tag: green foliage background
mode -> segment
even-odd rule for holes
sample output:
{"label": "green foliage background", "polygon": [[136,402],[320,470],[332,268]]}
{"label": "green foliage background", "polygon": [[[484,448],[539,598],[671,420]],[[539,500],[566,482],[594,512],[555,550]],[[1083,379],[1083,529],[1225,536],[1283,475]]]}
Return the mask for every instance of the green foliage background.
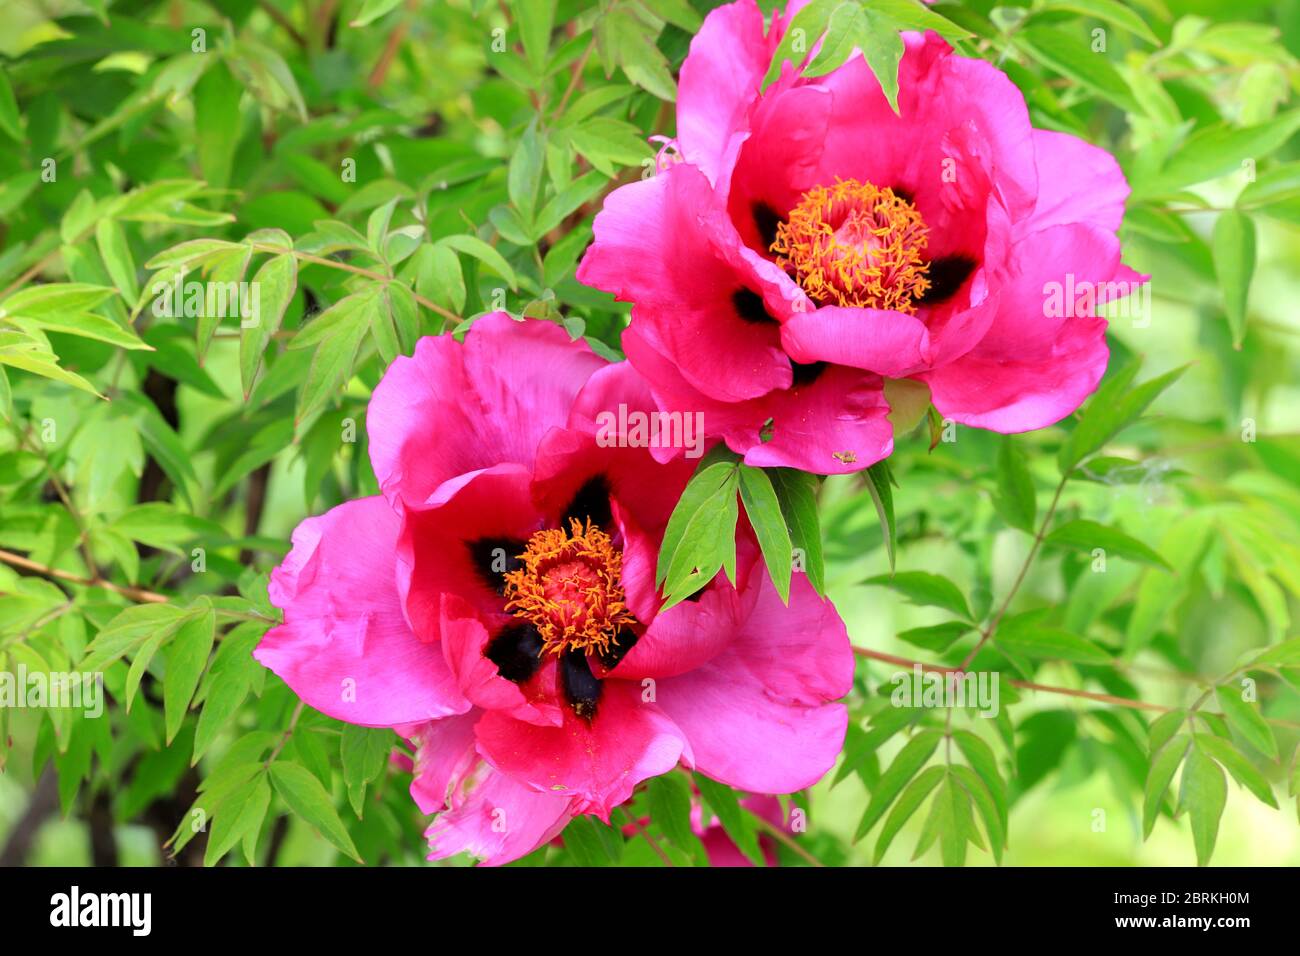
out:
{"label": "green foliage background", "polygon": [[[366,399],[390,360],[424,334],[452,334],[495,307],[559,322],[614,358],[627,309],[572,278],[603,195],[652,169],[650,134],[672,135],[676,70],[709,3],[684,0],[2,0],[0,41],[0,670],[104,670],[110,709],[97,721],[72,711],[0,709],[0,849],[26,863],[310,863],[423,861],[422,821],[387,758],[393,735],[347,727],[306,709],[248,654],[277,612],[266,602],[265,581],[300,518],[376,489],[364,446]],[[762,837],[786,864],[939,863],[1300,863],[1295,747],[1300,726],[1300,649],[1293,621],[1300,589],[1300,418],[1297,414],[1300,187],[1297,0],[1041,0],[1029,3],[820,2],[805,15],[812,36],[829,27],[822,72],[860,45],[889,89],[900,28],[932,27],[1005,70],[1026,94],[1036,126],[1071,131],[1116,153],[1135,189],[1123,230],[1126,262],[1153,276],[1150,322],[1113,321],[1108,382],[1078,415],[1055,428],[1011,439],[923,419],[899,437],[890,466],[818,488],[825,582],[862,654],[844,760],[800,804],[808,831],[774,838],[725,788],[702,782],[703,799],[751,855]],[[523,864],[694,864],[703,858],[686,822],[687,780],[674,774],[643,789],[629,813],[650,818],[647,840],[581,820]],[[1000,716],[890,707],[892,657],[1002,673]],[[263,324],[155,316],[151,289],[184,266],[194,278],[261,281]],[[673,542],[705,556],[708,542]]]}

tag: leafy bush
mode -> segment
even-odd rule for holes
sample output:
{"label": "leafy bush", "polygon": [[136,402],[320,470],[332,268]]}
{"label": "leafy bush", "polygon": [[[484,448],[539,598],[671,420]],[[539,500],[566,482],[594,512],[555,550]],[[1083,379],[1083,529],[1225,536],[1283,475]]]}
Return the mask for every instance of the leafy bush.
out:
{"label": "leafy bush", "polygon": [[[386,367],[424,335],[458,335],[489,310],[552,321],[616,360],[629,307],[574,279],[598,209],[613,188],[656,172],[654,134],[671,135],[677,71],[710,3],[681,0],[405,0],[11,1],[0,41],[0,220],[0,672],[102,674],[105,707],[0,706],[0,827],[5,857],[47,862],[411,863],[424,858],[422,828],[393,731],[349,726],[311,710],[249,655],[280,613],[267,599],[268,578],[302,517],[378,490],[367,452],[367,400]],[[792,559],[841,607],[859,658],[843,758],[822,785],[784,801],[775,823],[727,786],[674,773],[649,782],[608,826],[583,817],[525,864],[697,864],[707,861],[690,809],[701,802],[747,858],[793,864],[923,860],[960,865],[974,845],[982,862],[1205,861],[1251,832],[1246,798],[1274,807],[1299,792],[1300,648],[1291,619],[1300,590],[1300,445],[1294,408],[1300,111],[1288,104],[1300,73],[1300,4],[1187,0],[1043,0],[1030,4],[814,1],[801,16],[810,37],[827,36],[808,72],[826,73],[862,48],[886,91],[895,91],[901,29],[936,29],[966,55],[998,64],[1025,94],[1035,127],[1068,131],[1117,155],[1133,188],[1121,233],[1127,263],[1152,277],[1147,311],[1112,313],[1106,381],[1079,413],[1049,429],[1008,437],[954,425],[923,401],[909,423],[899,411],[894,455],[865,472],[819,479],[707,457],[678,511],[714,511],[740,495],[778,585],[789,581]],[[728,559],[711,533],[681,519],[665,540],[664,595],[680,600]],[[996,680],[997,713],[894,699],[915,676],[961,668]],[[79,825],[32,849],[33,830],[59,810]],[[1153,829],[1182,832],[1178,844],[1141,849]],[[1051,857],[1018,835],[1056,829]],[[1292,830],[1288,807],[1270,827]]]}

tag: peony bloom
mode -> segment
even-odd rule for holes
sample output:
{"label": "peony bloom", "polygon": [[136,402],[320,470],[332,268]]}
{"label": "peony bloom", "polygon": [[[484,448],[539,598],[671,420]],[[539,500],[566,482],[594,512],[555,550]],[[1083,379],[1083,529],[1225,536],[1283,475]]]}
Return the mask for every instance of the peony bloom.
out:
{"label": "peony bloom", "polygon": [[398,357],[376,389],[368,413],[371,461],[383,495],[348,502],[297,527],[291,552],[271,578],[270,597],[284,612],[284,623],[268,632],[254,654],[311,706],[342,721],[397,729],[416,747],[412,797],[435,818],[428,832],[434,859],[466,851],[495,865],[519,858],[556,836],[574,814],[591,813],[606,821],[641,781],[681,765],[753,793],[785,793],[810,786],[832,765],[843,740],[848,715],[838,700],[851,686],[853,661],[845,630],[832,605],[796,574],[787,607],[772,587],[747,530],[740,538],[735,588],[721,574],[690,599],[661,613],[653,578],[664,526],[695,464],[683,458],[661,464],[621,434],[615,442],[596,425],[602,412],[620,408],[649,414],[655,407],[641,380],[626,363],[609,364],[555,325],[494,314],[477,321],[461,344],[449,337],[423,339],[411,358]]}
{"label": "peony bloom", "polygon": [[1106,325],[1095,305],[1130,293],[1145,279],[1121,265],[1117,230],[1129,187],[1112,156],[1070,135],[1033,129],[1020,91],[992,64],[959,56],[937,35],[906,34],[896,115],[865,60],[858,54],[827,76],[803,79],[789,63],[765,92],[761,83],[794,10],[775,14],[769,29],[754,0],[738,0],[709,13],[680,72],[675,163],[612,193],[594,223],[595,240],[577,271],[580,280],[634,304],[623,348],[664,409],[702,410],[706,429],[755,466],[785,465],[825,474],[859,470],[893,451],[884,380],[911,379],[928,387],[938,411],[957,422],[1006,433],[1045,427],[1070,414],[1095,387],[1107,366]]}

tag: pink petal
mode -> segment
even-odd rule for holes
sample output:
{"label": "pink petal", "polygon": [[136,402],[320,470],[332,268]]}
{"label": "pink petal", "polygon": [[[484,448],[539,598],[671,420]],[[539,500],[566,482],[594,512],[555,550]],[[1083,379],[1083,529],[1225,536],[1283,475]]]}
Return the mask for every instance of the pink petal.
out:
{"label": "pink petal", "polygon": [[863,369],[888,377],[903,377],[928,367],[933,353],[929,331],[917,317],[898,312],[872,309],[826,306],[809,312],[796,313],[781,326],[781,338],[786,351],[794,361],[807,364],[822,361]]}
{"label": "pink petal", "polygon": [[735,641],[724,651],[696,670],[658,683],[657,702],[687,735],[697,771],[731,786],[753,792],[788,793],[813,785],[832,767],[842,745],[847,724],[847,709],[834,701],[848,693],[853,679],[854,661],[844,625],[829,600],[818,597],[803,574],[794,575],[789,607],[784,606],[767,576],[758,576],[761,590],[756,607]]}
{"label": "pink petal", "polygon": [[920,376],[930,386],[936,407],[946,416],[962,423],[1003,432],[1017,432],[1046,427],[1074,411],[1097,385],[1107,365],[1106,319],[1090,315],[1049,315],[1049,284],[1057,283],[1064,289],[1068,275],[1079,288],[1085,283],[1130,282],[1135,289],[1142,279],[1119,264],[1119,243],[1113,234],[1096,225],[1051,226],[1026,238],[1016,249],[1013,274],[1002,296],[997,318],[982,342],[962,358]]}
{"label": "pink petal", "polygon": [[1037,200],[1032,216],[1020,226],[1024,234],[1060,224],[1092,223],[1112,232],[1118,230],[1123,217],[1125,202],[1130,191],[1123,173],[1112,155],[1069,134],[1045,130],[1034,130],[1033,138],[1039,181]]}
{"label": "pink petal", "polygon": [[558,727],[562,721],[560,710],[550,695],[540,693],[540,684],[547,672],[542,669],[523,687],[501,676],[496,665],[485,656],[491,637],[487,628],[469,604],[452,594],[443,594],[441,641],[448,665],[457,679],[462,692],[478,708],[503,711],[520,720]]}
{"label": "pink petal", "polygon": [[611,810],[629,799],[635,786],[644,779],[670,771],[689,751],[681,732],[654,704],[642,702],[640,686],[617,679],[604,681],[596,715],[590,722],[576,716],[566,707],[563,727],[543,727],[519,721],[499,712],[487,712],[476,727],[480,752],[496,769],[548,794],[560,794],[572,798],[575,812],[592,812],[608,823]]}
{"label": "pink petal", "polygon": [[426,722],[405,730],[404,734],[414,744],[415,756],[410,793],[422,813],[431,814],[446,808],[452,795],[466,776],[478,761],[475,745],[474,727],[480,715],[475,709],[465,714]]}
{"label": "pink petal", "polygon": [[689,53],[680,71],[677,110],[678,143],[685,160],[701,168],[710,179],[715,178],[735,135],[747,126],[749,109],[757,95],[780,37],[777,29],[766,35],[764,17],[754,0],[739,0],[712,10],[691,43]]}
{"label": "pink petal", "polygon": [[[693,167],[679,164],[650,179],[623,186],[609,196],[593,224],[595,239],[576,274],[580,282],[609,291],[622,300],[637,302],[640,319],[653,323],[683,376],[705,395],[724,401],[744,400],[790,383],[790,364],[781,351],[778,322],[762,316],[765,288],[740,258],[739,241],[702,172]],[[744,310],[737,308],[737,296],[747,297],[753,304]],[[731,245],[729,253],[718,249],[716,244]]]}
{"label": "pink petal", "polygon": [[387,726],[464,713],[470,703],[462,696],[437,644],[421,641],[406,623],[398,593],[394,546],[400,522],[386,501],[378,496],[351,501],[301,523],[293,534],[293,549],[273,574],[269,593],[274,604],[284,610],[284,623],[266,633],[253,656],[277,674],[310,706],[339,720],[369,726]]}
{"label": "pink petal", "polygon": [[[486,623],[498,625],[508,621],[501,595],[489,582],[472,549],[474,543],[499,539],[522,547],[545,520],[532,502],[529,471],[517,465],[506,464],[452,478],[442,484],[426,506],[408,508],[398,544],[398,589],[403,596],[408,619],[417,632],[433,640],[439,634],[442,594],[452,592],[470,603]],[[501,559],[516,556],[502,553]]]}
{"label": "pink petal", "polygon": [[443,859],[463,852],[479,858],[488,866],[499,866],[523,857],[554,839],[573,816],[572,797],[539,792],[480,762],[465,785],[453,795],[450,809],[437,815],[426,831],[430,846],[429,860]]}
{"label": "pink petal", "polygon": [[605,364],[583,341],[573,341],[559,325],[537,320],[517,322],[500,312],[476,320],[462,344],[447,336],[421,338],[412,357],[397,357],[375,390],[367,416],[371,462],[385,496],[417,505],[428,500],[441,483],[456,476],[503,463],[531,465],[538,441],[547,428],[564,423],[575,395],[593,371]]}

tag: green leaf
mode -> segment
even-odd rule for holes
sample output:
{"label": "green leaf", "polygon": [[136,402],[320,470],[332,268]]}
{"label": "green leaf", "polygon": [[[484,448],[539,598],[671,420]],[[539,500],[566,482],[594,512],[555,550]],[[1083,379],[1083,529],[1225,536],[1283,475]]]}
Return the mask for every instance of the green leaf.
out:
{"label": "green leaf", "polygon": [[270,775],[276,790],[293,812],[304,819],[321,833],[331,844],[358,863],[363,863],[351,838],[343,825],[331,798],[319,781],[301,765],[280,760],[270,765]]}
{"label": "green leaf", "polygon": [[564,829],[565,848],[573,855],[580,866],[595,867],[616,865],[622,859],[623,839],[617,832],[589,815],[580,815],[574,817]]}
{"label": "green leaf", "polygon": [[350,796],[355,792],[358,796],[352,807],[361,817],[360,796],[364,795],[366,785],[377,779],[383,774],[395,742],[392,731],[382,728],[368,728],[345,723],[340,736],[340,752],[343,777]]}
{"label": "green leaf", "polygon": [[902,827],[911,817],[938,783],[946,776],[946,768],[942,766],[933,766],[924,770],[912,780],[898,797],[883,825],[874,851],[873,862],[878,865]]}
{"label": "green leaf", "polygon": [[152,351],[152,347],[140,339],[133,330],[103,316],[94,313],[70,311],[44,315],[36,319],[21,317],[7,320],[14,325],[27,330],[36,329],[98,340],[129,350],[143,350]]}
{"label": "green leaf", "polygon": [[963,621],[950,621],[934,625],[908,629],[897,633],[898,639],[936,653],[944,652],[958,639],[975,628],[971,623]]}
{"label": "green leaf", "polygon": [[990,850],[996,862],[1000,864],[1006,840],[1006,836],[998,805],[983,779],[967,766],[954,765],[948,769],[951,774],[962,787],[980,815],[989,838]]}
{"label": "green leaf", "polygon": [[1219,704],[1230,727],[1243,737],[1256,750],[1274,760],[1278,759],[1278,747],[1272,730],[1259,711],[1258,707],[1244,699],[1240,688],[1226,685],[1220,685],[1215,687],[1215,694]]}
{"label": "green leaf", "polygon": [[1146,23],[1137,13],[1115,0],[1043,0],[1039,7],[1045,11],[1068,11],[1077,13],[1085,17],[1098,19],[1112,24],[1126,30],[1153,45],[1159,45],[1159,40]]}
{"label": "green leaf", "polygon": [[243,89],[224,61],[218,61],[205,71],[193,88],[194,120],[194,132],[200,169],[208,184],[218,189],[225,189],[230,183],[232,166],[242,131],[242,117],[239,107]]}
{"label": "green leaf", "polygon": [[1144,839],[1150,835],[1164,802],[1164,798],[1175,773],[1187,751],[1189,738],[1185,733],[1172,738],[1154,754],[1146,780],[1144,791],[1143,812],[1143,833]]}
{"label": "green leaf", "polygon": [[1141,114],[1141,109],[1124,79],[1110,63],[1105,53],[1093,52],[1082,31],[1072,32],[1052,26],[1041,26],[1024,27],[1013,35],[1013,43],[1049,69],[1067,77],[1128,112]]}
{"label": "green leaf", "polygon": [[1044,626],[1037,622],[1042,615],[1031,613],[1003,619],[992,640],[1000,648],[1013,654],[1036,659],[1060,660],[1091,664],[1103,664],[1111,662],[1111,655],[1093,642],[1059,628]]}
{"label": "green leaf", "polygon": [[261,827],[270,804],[271,790],[265,774],[260,774],[222,801],[219,812],[215,815],[204,856],[204,866],[213,866],[249,833]]}
{"label": "green leaf", "polygon": [[215,638],[215,611],[209,606],[205,609],[200,609],[179,628],[167,649],[166,678],[163,683],[166,739],[169,745],[178,732],[208,661]]}
{"label": "green leaf", "polygon": [[1245,127],[1238,127],[1223,123],[1207,127],[1188,139],[1169,159],[1162,170],[1148,181],[1139,181],[1134,192],[1143,195],[1164,194],[1236,171],[1247,158],[1259,162],[1279,149],[1300,129],[1300,110],[1291,110],[1267,122]]}
{"label": "green leaf", "polygon": [[537,125],[535,120],[529,124],[514,151],[509,162],[507,182],[510,199],[525,223],[532,222],[541,187],[541,182],[544,166],[544,137],[538,135]]}
{"label": "green leaf", "polygon": [[1268,781],[1264,776],[1231,742],[1220,737],[1206,734],[1196,734],[1195,739],[1196,745],[1220,764],[1243,786],[1249,790],[1262,802],[1275,809],[1279,809],[1279,805]]}
{"label": "green leaf", "polygon": [[1195,746],[1191,746],[1182,774],[1180,804],[1188,810],[1199,867],[1207,865],[1212,855],[1217,838],[1220,821],[1226,802],[1226,781],[1222,768]]}
{"label": "green leaf", "polygon": [[652,820],[662,831],[669,842],[691,853],[700,843],[691,826],[691,810],[692,800],[689,784],[683,775],[671,773],[651,778],[647,783],[647,797]]}
{"label": "green leaf", "polygon": [[752,820],[741,806],[735,792],[729,787],[696,773],[694,779],[702,798],[717,816],[727,834],[746,857],[757,866],[761,867],[766,865]]}
{"label": "green leaf", "polygon": [[958,587],[945,577],[927,572],[907,571],[889,575],[871,577],[862,583],[891,588],[901,594],[913,604],[940,607],[968,621],[973,618],[965,598]]}
{"label": "green leaf", "polygon": [[1244,336],[1249,288],[1255,267],[1256,251],[1256,235],[1254,223],[1248,215],[1236,210],[1229,210],[1220,214],[1214,228],[1212,245],[1214,265],[1224,299],[1224,307],[1232,334],[1234,347],[1240,348]]}
{"label": "green leaf", "polygon": [[790,468],[774,468],[766,470],[777,495],[793,547],[803,557],[802,568],[818,595],[825,596],[824,556],[818,511],[817,495],[818,481],[816,477]]}
{"label": "green leaf", "polygon": [[26,140],[22,127],[21,117],[9,78],[6,72],[0,70],[0,127],[15,143],[23,144]]}
{"label": "green leaf", "polygon": [[746,513],[758,539],[769,575],[782,601],[788,605],[791,581],[793,553],[791,540],[776,492],[765,470],[739,464],[739,491]]}
{"label": "green leaf", "polygon": [[763,81],[764,88],[780,76],[783,64],[788,61],[798,65],[813,48],[817,40],[825,31],[832,12],[840,6],[841,0],[812,0],[798,11],[791,20],[774,53],[767,73]]}
{"label": "green leaf", "polygon": [[116,287],[126,302],[133,303],[139,299],[140,289],[136,274],[136,266],[123,228],[115,219],[103,218],[98,221],[96,228],[96,242],[105,266]]}
{"label": "green leaf", "polygon": [[251,394],[267,346],[280,326],[285,312],[294,294],[297,284],[297,260],[292,254],[271,257],[257,271],[250,287],[259,289],[253,301],[257,305],[256,314],[241,322],[240,347],[240,376],[245,399]]}
{"label": "green leaf", "polygon": [[541,74],[547,63],[551,31],[553,26],[555,13],[555,0],[518,0],[514,7],[518,22],[527,60],[535,72]]}
{"label": "green leaf", "polygon": [[[867,18],[862,6],[855,2],[841,2],[832,10],[820,45],[815,56],[803,71],[803,75],[810,78],[826,75],[841,66],[859,46],[868,31]],[[897,88],[896,68],[893,79],[895,92]]]}
{"label": "green leaf", "polygon": [[1099,548],[1112,555],[1172,571],[1171,565],[1149,546],[1117,529],[1084,519],[1075,519],[1058,526],[1043,540],[1046,545],[1065,548],[1090,554]]}
{"label": "green leaf", "polygon": [[927,729],[919,732],[903,747],[880,778],[855,832],[853,839],[855,843],[868,833],[889,807],[907,783],[913,778],[934,752],[943,736],[939,730]]}
{"label": "green leaf", "polygon": [[437,243],[468,255],[478,260],[507,281],[509,287],[513,290],[518,288],[518,281],[515,273],[498,251],[477,237],[466,234],[456,234],[443,237]]}
{"label": "green leaf", "polygon": [[892,475],[887,458],[869,467],[865,473],[865,481],[878,515],[884,537],[891,570],[895,567],[896,544],[897,540],[895,516],[892,495]]}
{"label": "green leaf", "polygon": [[402,0],[364,0],[360,10],[355,18],[351,21],[350,25],[355,28],[367,26],[395,9],[401,4]]}
{"label": "green leaf", "polygon": [[661,585],[664,596],[664,611],[707,584],[723,566],[733,570],[736,558],[735,527],[738,516],[737,497],[739,482],[739,459],[722,446],[704,457],[682,494],[667,523],[657,563],[656,584]]}
{"label": "green leaf", "polygon": [[1000,442],[997,463],[997,491],[994,497],[994,503],[999,513],[1007,523],[1013,527],[1032,533],[1036,516],[1036,498],[1034,486],[1025,457],[1011,436],[1004,436]]}
{"label": "green leaf", "polygon": [[1253,667],[1282,666],[1300,666],[1300,637],[1296,637],[1271,647],[1255,658],[1251,665]]}
{"label": "green leaf", "polygon": [[1136,364],[1130,364],[1113,375],[1091,398],[1080,420],[1062,446],[1058,458],[1062,474],[1067,474],[1087,456],[1099,450],[1115,435],[1136,420],[1155,399],[1181,376],[1188,366],[1183,366],[1152,379],[1134,388],[1129,387],[1137,371]]}
{"label": "green leaf", "polygon": [[187,610],[168,604],[149,604],[128,607],[107,623],[86,649],[86,655],[79,666],[80,670],[87,672],[103,671],[110,664],[154,637],[171,635],[187,621],[201,612],[197,609]]}

